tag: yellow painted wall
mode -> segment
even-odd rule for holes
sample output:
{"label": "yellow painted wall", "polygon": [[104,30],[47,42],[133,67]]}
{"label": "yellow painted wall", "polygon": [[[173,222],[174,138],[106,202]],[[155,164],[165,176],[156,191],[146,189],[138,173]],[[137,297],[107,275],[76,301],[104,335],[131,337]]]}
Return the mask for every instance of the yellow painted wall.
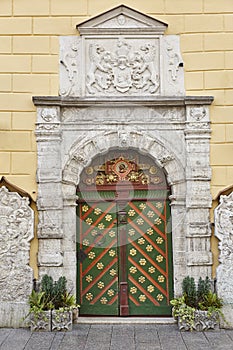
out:
{"label": "yellow painted wall", "polygon": [[[213,95],[215,99],[211,109],[212,132],[211,147],[211,162],[213,174],[211,190],[214,198],[221,189],[233,184],[233,0],[130,0],[121,1],[107,0],[0,0],[0,175],[4,175],[10,182],[26,191],[35,199],[37,189],[35,176],[36,172],[36,146],[34,132],[34,126],[36,118],[35,109],[32,100],[32,95],[58,95],[58,58],[59,50],[58,39],[60,35],[77,35],[76,25],[91,17],[123,3],[168,24],[167,34],[179,34],[181,39],[181,48],[185,71],[185,83],[187,95]],[[217,242],[213,239],[215,262],[217,262]]]}

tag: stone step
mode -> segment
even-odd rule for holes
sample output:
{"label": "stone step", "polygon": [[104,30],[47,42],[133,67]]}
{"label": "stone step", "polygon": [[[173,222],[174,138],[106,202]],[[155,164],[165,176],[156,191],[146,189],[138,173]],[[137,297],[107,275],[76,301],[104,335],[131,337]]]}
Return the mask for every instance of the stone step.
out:
{"label": "stone step", "polygon": [[176,323],[176,322],[173,317],[87,317],[79,316],[77,322],[77,323],[82,324],[134,324],[172,324]]}

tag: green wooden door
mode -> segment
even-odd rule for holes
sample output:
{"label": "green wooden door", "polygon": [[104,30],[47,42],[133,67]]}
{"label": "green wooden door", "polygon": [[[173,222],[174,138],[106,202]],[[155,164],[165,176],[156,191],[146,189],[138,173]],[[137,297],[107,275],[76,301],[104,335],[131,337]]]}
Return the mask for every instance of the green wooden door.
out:
{"label": "green wooden door", "polygon": [[81,306],[80,314],[103,315],[118,315],[118,244],[117,229],[116,206],[116,202],[106,202],[92,203],[88,201],[88,203],[80,203],[78,208],[79,212],[78,217],[78,233],[79,231],[78,241],[78,301]]}
{"label": "green wooden door", "polygon": [[[172,311],[168,301],[172,298],[172,259],[171,234],[167,224],[170,214],[170,208],[167,197],[161,196],[160,192],[151,191],[144,200],[139,198],[127,202],[122,206],[117,200],[80,202],[78,210],[78,301],[81,306],[80,313],[84,315],[122,315],[126,316],[141,315],[170,315]],[[114,194],[109,191],[108,199]]]}
{"label": "green wooden door", "polygon": [[129,302],[129,311],[131,315],[171,315],[171,309],[169,302],[172,297],[172,276],[171,233],[167,225],[167,221],[170,216],[170,208],[167,200],[161,198],[156,200],[138,201],[131,201],[127,206],[127,212],[128,216],[127,223],[128,238],[127,251],[128,298]]}

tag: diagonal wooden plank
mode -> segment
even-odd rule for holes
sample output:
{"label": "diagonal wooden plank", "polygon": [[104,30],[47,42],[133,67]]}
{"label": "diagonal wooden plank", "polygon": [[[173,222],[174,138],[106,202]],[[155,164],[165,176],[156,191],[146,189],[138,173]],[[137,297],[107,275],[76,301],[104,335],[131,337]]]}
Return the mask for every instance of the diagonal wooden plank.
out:
{"label": "diagonal wooden plank", "polygon": [[[96,265],[96,264],[109,250],[117,241],[116,239],[114,240],[113,240],[109,246],[103,250],[103,252],[97,256],[95,260],[85,269],[87,270],[82,271],[82,276],[86,275],[91,269],[92,267]],[[82,263],[80,263],[81,268],[82,267]]]}
{"label": "diagonal wooden plank", "polygon": [[82,291],[82,295],[86,294],[90,288],[92,288],[98,281],[98,280],[102,278],[109,269],[116,263],[117,263],[117,257],[115,257],[105,268],[88,286]]}
{"label": "diagonal wooden plank", "polygon": [[118,281],[118,276],[117,276],[106,286],[105,287],[105,288],[101,290],[99,294],[92,300],[90,304],[93,305],[97,302],[95,301],[98,301],[101,297],[114,283]]}
{"label": "diagonal wooden plank", "polygon": [[[130,201],[129,206],[133,209],[139,214],[141,218],[145,220],[149,225],[149,226],[155,230],[160,232],[160,235],[164,236],[164,233],[161,231],[159,229],[156,224],[155,224],[146,216],[131,202]],[[132,219],[128,218],[128,221],[130,222],[134,221]],[[165,217],[164,220],[162,221],[165,221]],[[160,216],[159,217],[160,219]]]}
{"label": "diagonal wooden plank", "polygon": [[[96,227],[97,223],[98,225],[104,217],[105,216],[108,214],[111,209],[115,206],[115,202],[112,202],[110,206],[106,209],[104,211],[97,219],[94,223],[94,226],[93,224],[91,225],[90,226],[82,235],[82,239],[86,237],[90,232],[92,230]],[[83,216],[82,218],[81,216],[81,220],[84,222]]]}
{"label": "diagonal wooden plank", "polygon": [[130,293],[129,298],[136,306],[140,306],[140,304]]}
{"label": "diagonal wooden plank", "polygon": [[[147,260],[158,270],[167,277],[167,272],[165,271],[158,265],[157,264],[151,257],[147,256]],[[135,242],[129,239],[130,242],[134,247],[136,249],[141,253],[141,255],[145,256],[145,252],[138,246],[137,245]]]}
{"label": "diagonal wooden plank", "polygon": [[[166,216],[159,211],[156,207],[157,206],[154,206],[153,202],[149,201],[147,201],[148,208],[149,206],[151,210],[152,209],[158,216],[159,217],[163,219],[164,222],[166,220]],[[164,201],[159,201],[162,202],[163,202],[163,210],[165,210],[165,205]]]}
{"label": "diagonal wooden plank", "polygon": [[[133,227],[141,232],[141,235],[143,235],[146,233],[144,232],[143,232],[137,224],[132,219],[128,218],[128,223]],[[166,239],[166,237],[165,233],[164,233],[161,231],[159,229],[156,225],[152,225],[152,227],[150,224],[150,228],[151,228],[155,231],[162,237],[165,239]]]}
{"label": "diagonal wooden plank", "polygon": [[129,258],[128,260],[143,274],[157,289],[159,289],[162,294],[167,298],[168,294],[168,292],[162,288],[162,286],[157,283],[147,272],[130,257]]}
{"label": "diagonal wooden plank", "polygon": [[152,297],[153,296],[149,294],[143,287],[144,286],[142,286],[131,276],[129,276],[129,280],[136,286],[137,286],[137,287],[142,293],[146,295],[149,300],[155,305],[157,306],[161,305]]}

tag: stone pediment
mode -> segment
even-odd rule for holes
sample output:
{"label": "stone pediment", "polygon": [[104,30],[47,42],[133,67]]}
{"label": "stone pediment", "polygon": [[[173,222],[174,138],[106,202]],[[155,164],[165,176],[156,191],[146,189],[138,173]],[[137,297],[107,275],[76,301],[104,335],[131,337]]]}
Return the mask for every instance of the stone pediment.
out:
{"label": "stone pediment", "polygon": [[121,5],[100,15],[86,21],[77,26],[81,36],[60,37],[60,96],[96,97],[101,98],[108,96],[123,97],[137,97],[173,96],[184,95],[183,61],[180,52],[179,36],[173,35],[164,35],[166,24],[151,17],[125,6]]}
{"label": "stone pediment", "polygon": [[82,36],[84,33],[85,35],[102,34],[104,35],[109,34],[123,34],[127,33],[140,31],[140,34],[163,34],[167,27],[166,23],[159,21],[147,15],[140,13],[140,12],[123,5],[120,5],[100,15],[96,16],[91,19],[84,22],[76,26]]}

